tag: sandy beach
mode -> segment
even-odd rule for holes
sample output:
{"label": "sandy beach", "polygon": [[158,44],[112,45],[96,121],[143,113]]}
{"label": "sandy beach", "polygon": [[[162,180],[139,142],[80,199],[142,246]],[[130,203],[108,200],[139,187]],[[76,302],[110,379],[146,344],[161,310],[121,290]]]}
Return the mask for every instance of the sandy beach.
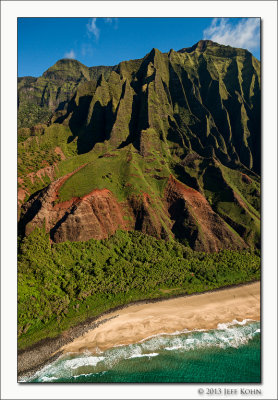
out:
{"label": "sandy beach", "polygon": [[152,303],[133,305],[127,307],[121,310],[106,315],[96,322],[100,322],[105,318],[105,322],[100,324],[94,329],[75,339],[58,350],[67,353],[82,353],[86,351],[96,353],[100,350],[102,351],[115,346],[131,344],[141,341],[153,335],[164,333],[172,333],[177,331],[199,329],[212,329],[217,328],[218,324],[230,322],[234,320],[241,321],[245,319],[260,320],[260,282],[254,283],[193,296],[181,297]]}
{"label": "sandy beach", "polygon": [[110,312],[106,312],[98,318],[91,318],[80,324],[69,329],[54,339],[47,338],[27,349],[18,352],[18,377],[30,375],[63,353],[82,353],[88,351],[95,353],[115,346],[132,344],[161,333],[173,333],[177,331],[199,329],[210,329],[217,328],[217,324],[230,322],[235,319],[239,321],[246,319],[260,320],[260,281],[227,288],[219,289],[201,294],[194,294],[187,296],[181,296],[169,299],[159,300],[148,300],[125,306],[121,306]]}

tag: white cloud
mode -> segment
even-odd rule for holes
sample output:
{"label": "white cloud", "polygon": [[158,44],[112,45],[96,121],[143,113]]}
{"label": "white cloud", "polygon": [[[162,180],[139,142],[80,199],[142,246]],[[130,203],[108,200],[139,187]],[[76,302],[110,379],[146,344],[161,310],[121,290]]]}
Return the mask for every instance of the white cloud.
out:
{"label": "white cloud", "polygon": [[92,56],[93,54],[93,46],[92,48],[91,44],[85,43],[83,43],[81,48],[81,52],[82,56],[87,56],[85,55]]}
{"label": "white cloud", "polygon": [[98,27],[96,26],[96,22],[97,18],[92,18],[86,26],[87,27],[87,31],[90,37],[91,32],[94,35],[96,40],[98,40],[99,39],[100,31]]}
{"label": "white cloud", "polygon": [[70,50],[70,51],[65,53],[64,57],[67,58],[71,59],[75,59],[76,57],[74,50]]}
{"label": "white cloud", "polygon": [[203,31],[203,39],[209,39],[218,43],[221,44],[247,49],[251,51],[259,48],[260,44],[260,18],[246,18],[240,19],[236,25],[232,24],[230,18],[214,18],[212,21],[210,26]]}
{"label": "white cloud", "polygon": [[113,18],[107,17],[108,18],[104,18],[105,23],[111,24],[113,22]]}
{"label": "white cloud", "polygon": [[114,29],[117,29],[118,27],[118,18],[114,17],[113,18],[109,17],[105,18],[104,17],[104,21],[105,23],[110,25],[114,27]]}

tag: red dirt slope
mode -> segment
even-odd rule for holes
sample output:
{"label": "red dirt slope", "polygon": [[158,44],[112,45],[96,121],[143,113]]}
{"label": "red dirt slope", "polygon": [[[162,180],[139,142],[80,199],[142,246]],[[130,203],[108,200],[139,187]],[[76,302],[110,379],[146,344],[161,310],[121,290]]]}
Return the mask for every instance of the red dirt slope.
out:
{"label": "red dirt slope", "polygon": [[171,219],[175,221],[173,227],[174,233],[181,238],[187,238],[194,249],[200,251],[207,251],[211,252],[229,248],[237,249],[247,247],[244,241],[226,224],[222,218],[215,213],[203,195],[198,191],[183,184],[171,176],[168,183],[165,193],[165,198],[167,202]]}

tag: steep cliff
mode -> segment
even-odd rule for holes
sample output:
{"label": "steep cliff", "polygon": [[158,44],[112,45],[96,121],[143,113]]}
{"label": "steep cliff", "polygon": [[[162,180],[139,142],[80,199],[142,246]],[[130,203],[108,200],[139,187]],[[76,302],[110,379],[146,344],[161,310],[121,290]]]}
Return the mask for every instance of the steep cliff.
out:
{"label": "steep cliff", "polygon": [[74,60],[60,60],[39,78],[19,78],[19,117],[22,110],[36,104],[38,110],[46,110],[48,121],[41,118],[45,125],[28,126],[23,122],[19,131],[19,186],[21,211],[19,225],[22,236],[29,233],[37,226],[46,228],[53,242],[72,241],[106,238],[118,229],[135,230],[166,240],[176,238],[196,250],[212,252],[225,248],[241,249],[260,245],[260,63],[246,50],[223,46],[211,41],[201,41],[191,47],[165,53],[153,48],[143,59],[122,62],[114,67],[87,67]]}

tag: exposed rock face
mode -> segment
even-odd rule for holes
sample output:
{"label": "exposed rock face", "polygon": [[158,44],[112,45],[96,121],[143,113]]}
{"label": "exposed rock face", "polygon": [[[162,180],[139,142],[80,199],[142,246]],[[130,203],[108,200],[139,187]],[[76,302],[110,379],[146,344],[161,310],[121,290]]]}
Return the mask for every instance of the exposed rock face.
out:
{"label": "exposed rock face", "polygon": [[133,229],[142,231],[144,233],[148,234],[157,238],[168,239],[171,234],[172,237],[171,229],[173,224],[169,217],[167,207],[163,207],[163,203],[161,203],[162,208],[160,210],[154,209],[154,205],[151,203],[150,196],[144,192],[142,197],[134,196],[129,200],[129,204],[130,204],[134,214],[135,219],[135,223]]}
{"label": "exposed rock face", "polygon": [[217,251],[226,248],[238,249],[247,247],[244,241],[227,226],[220,216],[215,213],[203,195],[196,190],[184,185],[171,176],[165,193],[170,215],[174,223],[172,230],[177,237],[181,239],[188,239],[193,249],[200,251],[206,251],[210,252]]}
{"label": "exposed rock face", "polygon": [[[25,178],[26,179],[30,180],[32,184],[33,184],[37,177],[38,178],[43,182],[43,178],[48,177],[52,182],[55,178],[55,167],[56,169],[58,163],[57,162],[52,165],[48,165],[45,167],[40,169],[35,172],[31,172],[26,175]],[[18,183],[23,186],[22,187],[18,186],[18,206],[20,210],[21,205],[24,201],[24,200],[27,194],[28,196],[28,192],[29,191],[24,188],[24,179],[18,177]],[[65,156],[61,148],[57,146],[54,150],[56,154],[60,156],[61,160],[65,160]]]}
{"label": "exposed rock face", "polygon": [[[60,203],[56,203],[59,189],[64,182],[71,174],[52,183],[45,189],[40,192],[24,205],[23,210],[23,216],[19,223],[21,232],[26,235],[30,234],[36,227],[45,228],[50,234],[51,239],[55,242],[74,241],[84,241],[92,238],[97,239],[102,239],[114,234],[117,229],[132,230],[139,230],[143,232],[159,238],[167,238],[168,234],[161,224],[161,219],[155,213],[150,203],[149,197],[146,193],[141,197],[132,196],[130,200],[124,203],[118,202],[112,193],[106,189],[99,190],[97,189],[82,197],[75,197],[68,201]],[[163,217],[170,231],[172,225],[168,218]],[[167,216],[167,209],[164,210]]]}
{"label": "exposed rock face", "polygon": [[126,229],[127,227],[123,218],[123,210],[113,195],[109,190],[104,189],[102,190],[95,190],[78,201],[71,207],[67,210],[63,216],[50,231],[52,239],[56,242],[62,242],[67,240],[74,241],[84,241],[91,238],[100,239],[106,238],[110,235],[114,234],[117,229]]}
{"label": "exposed rock face", "polygon": [[[260,63],[246,50],[220,45],[209,40],[202,40],[191,47],[165,53],[153,48],[143,59],[120,62],[117,66],[88,68],[75,60],[60,60],[39,78],[19,78],[19,114],[23,116],[19,157],[21,168],[18,202],[22,203],[27,195],[32,196],[21,208],[20,233],[28,235],[36,226],[45,228],[53,241],[57,242],[107,238],[118,229],[135,230],[163,239],[177,238],[196,250],[213,252],[226,248],[236,249],[259,246],[260,232]],[[51,119],[43,124],[28,128],[30,121],[25,121],[26,115],[37,115],[37,108],[51,112]],[[81,167],[57,180],[61,173],[65,174],[85,162],[88,167],[78,172]],[[50,185],[38,192],[38,188],[45,187],[51,181]]]}
{"label": "exposed rock face", "polygon": [[75,241],[84,241],[92,238],[99,239],[107,238],[110,235],[114,234],[117,229],[127,229],[127,225],[124,220],[124,213],[121,206],[110,191],[105,189],[101,190],[95,190],[87,195],[80,198],[76,197],[68,201],[56,204],[58,190],[66,178],[64,177],[51,184],[25,204],[23,216],[20,222],[21,231],[26,235],[30,234],[36,227],[44,228],[50,232],[50,237],[54,242]]}
{"label": "exposed rock face", "polygon": [[30,234],[36,226],[45,229],[50,232],[50,237],[54,242],[75,241],[85,241],[91,239],[103,239],[115,233],[117,229],[132,230],[139,230],[147,234],[160,238],[166,239],[174,235],[178,238],[187,240],[194,250],[212,252],[227,248],[239,249],[247,247],[245,242],[234,232],[228,226],[221,217],[214,212],[203,195],[197,191],[183,184],[170,175],[165,191],[165,198],[159,210],[151,203],[149,195],[145,193],[141,196],[133,196],[125,203],[118,202],[114,195],[108,189],[96,190],[80,198],[76,197],[61,203],[56,203],[59,188],[71,174],[54,182],[24,205],[24,214],[20,222],[21,228],[26,235]]}

